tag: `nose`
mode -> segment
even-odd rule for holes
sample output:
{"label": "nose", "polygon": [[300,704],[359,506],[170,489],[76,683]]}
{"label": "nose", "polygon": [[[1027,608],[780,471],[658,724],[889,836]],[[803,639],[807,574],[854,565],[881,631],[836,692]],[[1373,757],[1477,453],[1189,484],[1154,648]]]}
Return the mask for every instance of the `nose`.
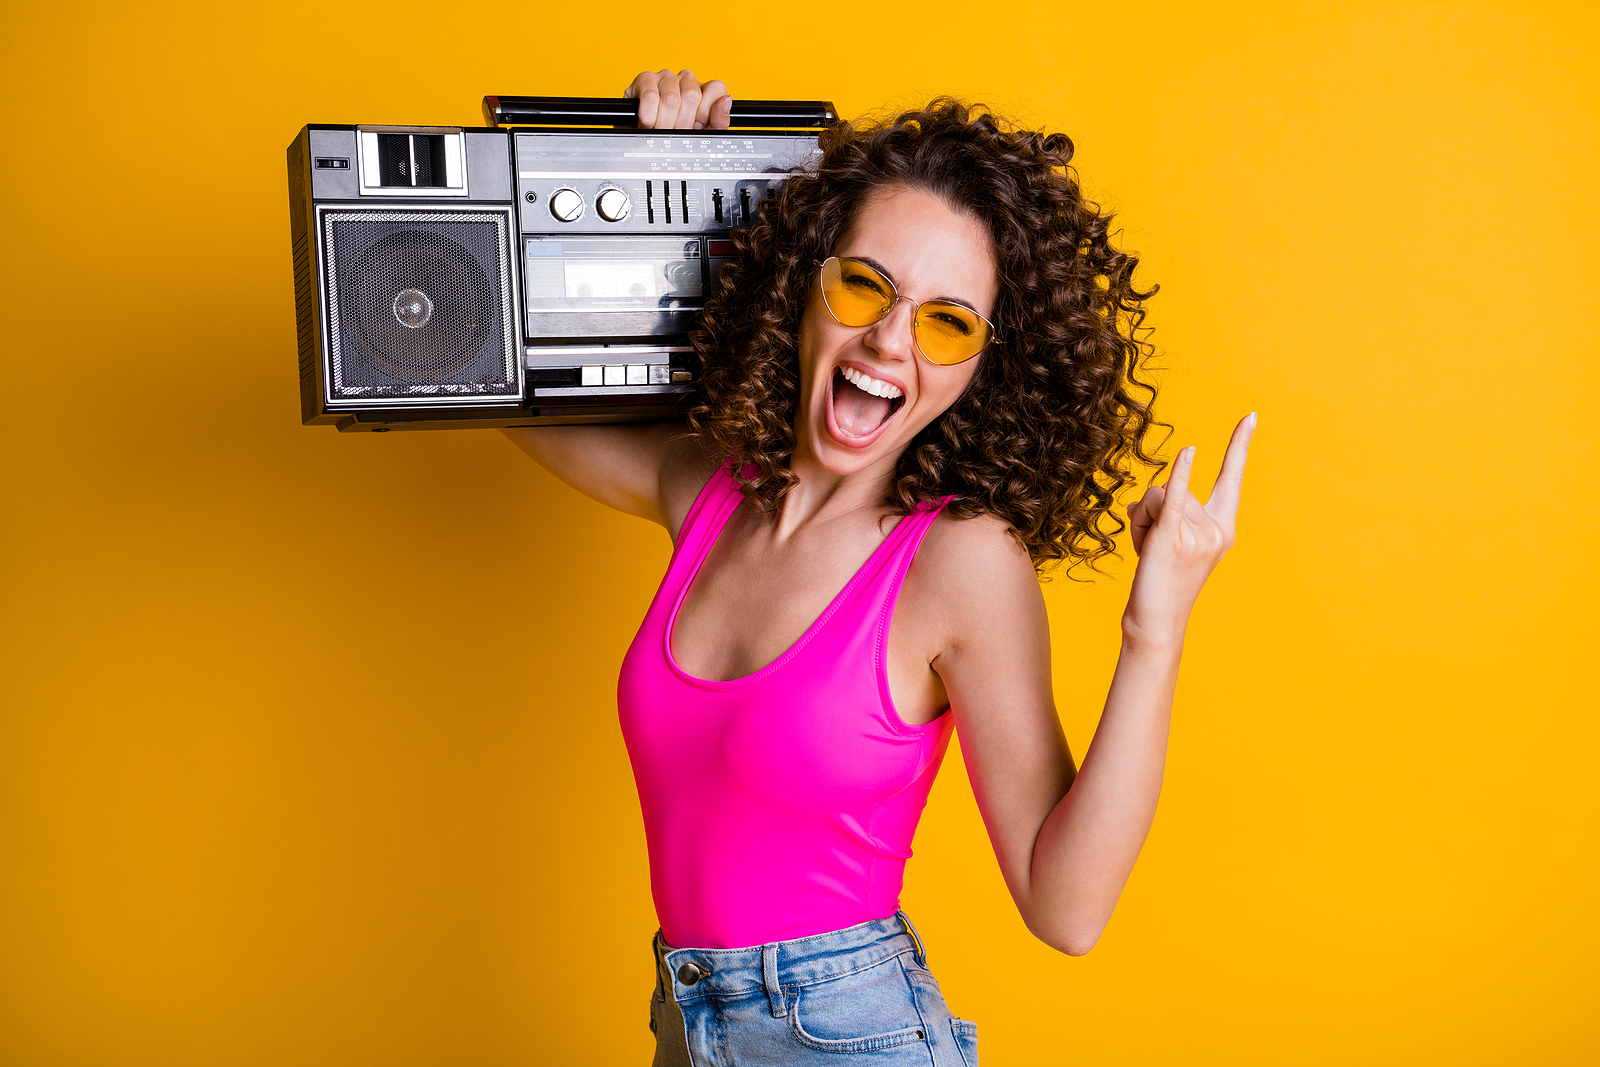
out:
{"label": "nose", "polygon": [[900,295],[886,315],[868,328],[863,338],[867,345],[883,355],[909,359],[914,355],[914,320],[916,305],[909,297]]}

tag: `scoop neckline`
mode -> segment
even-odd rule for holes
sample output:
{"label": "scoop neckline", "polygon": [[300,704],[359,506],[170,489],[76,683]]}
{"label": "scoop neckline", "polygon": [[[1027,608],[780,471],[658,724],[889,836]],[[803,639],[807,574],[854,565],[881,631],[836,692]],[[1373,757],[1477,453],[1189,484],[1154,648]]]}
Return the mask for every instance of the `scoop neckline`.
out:
{"label": "scoop neckline", "polygon": [[[684,683],[707,690],[730,690],[756,683],[777,670],[799,653],[839,607],[845,598],[861,581],[868,569],[894,541],[908,519],[928,509],[924,501],[913,513],[902,516],[802,634],[773,660],[748,674],[725,680],[704,679],[692,674],[680,665],[673,650],[673,640],[678,616],[690,590],[705,562],[734,513],[748,501],[736,491],[732,494],[733,504],[721,517],[714,532],[706,539],[685,580],[678,591],[664,628],[664,654],[669,667]],[[717,476],[725,476],[720,470]]]}

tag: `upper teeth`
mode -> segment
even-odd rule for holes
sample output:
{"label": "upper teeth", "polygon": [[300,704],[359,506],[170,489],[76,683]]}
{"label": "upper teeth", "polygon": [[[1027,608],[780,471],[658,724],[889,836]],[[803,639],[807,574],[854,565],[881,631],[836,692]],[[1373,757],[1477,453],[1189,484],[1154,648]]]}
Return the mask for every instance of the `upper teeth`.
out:
{"label": "upper teeth", "polygon": [[847,380],[864,391],[876,396],[893,399],[903,396],[903,391],[892,384],[878,380],[847,366],[841,369]]}

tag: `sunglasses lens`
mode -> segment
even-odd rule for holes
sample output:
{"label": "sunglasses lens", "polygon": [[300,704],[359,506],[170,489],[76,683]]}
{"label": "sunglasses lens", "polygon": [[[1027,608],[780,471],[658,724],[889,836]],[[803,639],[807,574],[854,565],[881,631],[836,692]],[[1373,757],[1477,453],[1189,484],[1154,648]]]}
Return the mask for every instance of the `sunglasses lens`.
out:
{"label": "sunglasses lens", "polygon": [[862,263],[835,257],[824,262],[821,278],[824,301],[829,311],[838,322],[849,327],[865,327],[882,319],[893,305],[895,298],[893,287],[879,272]]}
{"label": "sunglasses lens", "polygon": [[[822,264],[821,287],[825,305],[836,321],[845,326],[854,328],[872,325],[886,317],[898,298],[894,285],[882,274],[867,264],[855,260],[831,257]],[[958,364],[976,356],[991,342],[993,331],[988,322],[969,307],[942,300],[931,300],[920,305],[915,316],[913,329],[917,347],[928,360],[941,365]]]}
{"label": "sunglasses lens", "polygon": [[915,338],[922,353],[935,364],[948,365],[960,363],[977,355],[989,344],[992,332],[988,323],[973,310],[958,304],[935,300],[921,304],[915,320]]}

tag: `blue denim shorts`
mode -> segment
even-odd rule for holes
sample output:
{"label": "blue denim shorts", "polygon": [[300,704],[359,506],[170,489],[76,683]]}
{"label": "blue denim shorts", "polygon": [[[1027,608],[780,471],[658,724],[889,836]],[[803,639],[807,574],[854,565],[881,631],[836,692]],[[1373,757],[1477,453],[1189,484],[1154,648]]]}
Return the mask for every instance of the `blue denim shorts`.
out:
{"label": "blue denim shorts", "polygon": [[830,933],[743,949],[672,949],[656,934],[657,985],[651,1004],[651,1027],[658,1040],[653,1067],[730,1067],[748,1065],[922,1065],[926,1067],[977,1067],[976,1024],[952,1016],[930,971],[918,936],[902,911],[893,916]]}

